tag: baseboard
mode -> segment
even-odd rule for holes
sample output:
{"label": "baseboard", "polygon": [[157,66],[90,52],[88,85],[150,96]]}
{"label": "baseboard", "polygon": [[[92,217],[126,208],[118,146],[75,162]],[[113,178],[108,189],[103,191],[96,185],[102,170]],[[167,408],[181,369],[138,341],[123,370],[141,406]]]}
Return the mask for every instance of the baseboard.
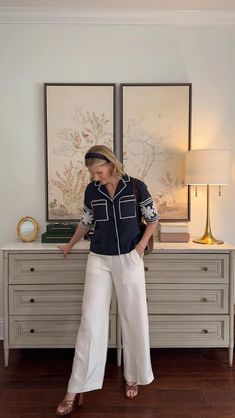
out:
{"label": "baseboard", "polygon": [[3,319],[0,319],[0,340],[3,340]]}

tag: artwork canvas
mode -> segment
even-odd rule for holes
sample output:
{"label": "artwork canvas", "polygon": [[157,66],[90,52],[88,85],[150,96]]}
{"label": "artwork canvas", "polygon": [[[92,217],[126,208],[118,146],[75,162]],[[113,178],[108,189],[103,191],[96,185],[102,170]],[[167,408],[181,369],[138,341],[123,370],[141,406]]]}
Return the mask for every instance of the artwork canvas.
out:
{"label": "artwork canvas", "polygon": [[189,192],[189,187],[184,185],[184,156],[186,151],[190,149],[191,115],[191,84],[121,84],[121,118],[122,153],[125,171],[132,176],[140,179],[146,183],[155,201],[162,221],[186,221],[190,219]]}
{"label": "artwork canvas", "polygon": [[46,212],[48,221],[76,221],[81,218],[83,210],[83,196],[86,185],[90,182],[90,176],[88,171],[84,165],[84,157],[86,152],[92,145],[103,144],[114,150],[114,134],[115,130],[114,126],[115,120],[114,116],[115,108],[115,84],[54,84],[45,83],[45,93],[46,149]]}

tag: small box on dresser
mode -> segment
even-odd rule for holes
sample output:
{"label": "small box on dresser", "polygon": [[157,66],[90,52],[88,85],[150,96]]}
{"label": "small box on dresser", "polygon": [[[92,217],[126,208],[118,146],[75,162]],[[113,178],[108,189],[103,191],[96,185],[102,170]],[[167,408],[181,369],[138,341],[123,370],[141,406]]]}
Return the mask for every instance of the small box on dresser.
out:
{"label": "small box on dresser", "polygon": [[189,242],[190,237],[189,232],[188,223],[186,222],[172,223],[174,222],[159,222],[158,226],[159,236],[159,241],[162,242]]}

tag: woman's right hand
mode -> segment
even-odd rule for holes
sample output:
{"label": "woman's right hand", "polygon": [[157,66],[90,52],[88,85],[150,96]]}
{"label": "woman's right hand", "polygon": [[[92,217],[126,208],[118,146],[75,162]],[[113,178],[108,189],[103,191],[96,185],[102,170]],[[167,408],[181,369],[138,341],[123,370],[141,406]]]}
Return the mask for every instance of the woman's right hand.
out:
{"label": "woman's right hand", "polygon": [[58,246],[59,250],[61,250],[63,253],[65,258],[69,252],[71,248],[72,247],[68,244],[64,244],[66,245],[60,245]]}

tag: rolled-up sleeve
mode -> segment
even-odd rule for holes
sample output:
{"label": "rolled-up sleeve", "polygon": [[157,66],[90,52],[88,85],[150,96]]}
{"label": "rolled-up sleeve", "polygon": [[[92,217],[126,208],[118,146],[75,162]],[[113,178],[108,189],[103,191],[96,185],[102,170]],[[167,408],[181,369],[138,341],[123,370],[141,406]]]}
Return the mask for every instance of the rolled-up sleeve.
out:
{"label": "rolled-up sleeve", "polygon": [[138,203],[140,207],[141,213],[147,223],[152,223],[157,222],[160,218],[159,214],[158,214],[155,202],[153,200],[152,196],[151,196],[145,183],[139,180],[138,182],[137,180],[138,199]]}
{"label": "rolled-up sleeve", "polygon": [[91,206],[91,200],[89,197],[88,189],[86,189],[84,195],[84,200],[83,215],[80,222],[81,226],[86,227],[84,228],[92,229],[94,226],[94,217],[93,210]]}

